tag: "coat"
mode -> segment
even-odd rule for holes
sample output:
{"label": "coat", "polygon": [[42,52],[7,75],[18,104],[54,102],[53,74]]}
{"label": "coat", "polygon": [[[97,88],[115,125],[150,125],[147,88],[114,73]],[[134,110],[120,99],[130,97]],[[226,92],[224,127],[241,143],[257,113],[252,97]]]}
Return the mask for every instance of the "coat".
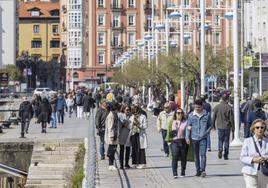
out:
{"label": "coat", "polygon": [[[258,164],[256,163],[252,163],[253,157],[258,157],[259,155],[255,148],[255,146],[252,137],[250,137],[245,139],[243,144],[240,156],[240,160],[242,161],[243,165],[242,169],[242,173],[252,175],[257,175]],[[268,139],[264,137],[262,140],[262,148],[260,148],[260,145],[257,140],[256,142],[256,138],[257,137],[253,136],[254,140],[256,143],[257,147],[258,147],[260,152],[264,157],[268,157]]]}
{"label": "coat", "polygon": [[130,146],[130,139],[129,141],[130,137],[129,135],[130,131],[130,122],[129,117],[127,117],[125,113],[120,113],[118,114],[119,120],[119,144],[122,145]]}
{"label": "coat", "polygon": [[91,96],[87,95],[85,95],[82,99],[83,111],[86,112],[90,112],[90,108],[95,108],[95,103],[94,105],[95,101]]}
{"label": "coat", "polygon": [[169,123],[173,121],[174,112],[167,113],[164,109],[163,112],[162,110],[158,116],[157,121],[157,129],[159,133],[161,129],[167,130]]}
{"label": "coat", "polygon": [[[147,119],[145,115],[141,114],[139,119],[140,125],[139,142],[140,140],[140,149],[146,149],[148,146],[148,141],[146,131],[147,127],[148,129]],[[129,135],[131,135],[134,119],[134,115],[132,115],[129,120],[130,122],[130,131]]]}
{"label": "coat", "polygon": [[48,104],[42,103],[40,109],[41,109],[40,113],[38,117],[38,121],[39,123],[42,122],[48,122],[49,124],[52,110],[50,105]]}
{"label": "coat", "polygon": [[56,106],[57,111],[64,110],[65,109],[67,105],[66,106],[66,101],[64,97],[65,96],[59,96],[57,102],[57,108]]}
{"label": "coat", "polygon": [[33,116],[33,111],[32,104],[28,101],[24,101],[20,104],[19,111],[19,116],[22,120],[31,119]]}
{"label": "coat", "polygon": [[116,113],[113,113],[111,110],[107,116],[105,124],[105,134],[104,139],[106,144],[111,145],[117,145],[118,143],[118,120],[116,120],[117,116],[116,118]]}
{"label": "coat", "polygon": [[216,105],[216,106],[213,111],[214,112],[213,114],[212,123],[212,127],[216,127],[216,124],[218,129],[233,129],[234,127],[234,115],[232,107],[226,102],[224,101],[223,100],[220,104]]}

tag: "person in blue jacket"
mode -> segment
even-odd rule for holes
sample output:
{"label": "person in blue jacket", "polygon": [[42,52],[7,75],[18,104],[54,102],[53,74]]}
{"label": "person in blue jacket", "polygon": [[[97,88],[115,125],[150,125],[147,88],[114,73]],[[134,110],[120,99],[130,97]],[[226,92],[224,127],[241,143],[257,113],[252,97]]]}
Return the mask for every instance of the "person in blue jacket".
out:
{"label": "person in blue jacket", "polygon": [[61,122],[63,125],[64,121],[64,111],[67,106],[64,96],[62,92],[60,92],[58,97],[56,109],[57,109],[57,117],[59,125]]}

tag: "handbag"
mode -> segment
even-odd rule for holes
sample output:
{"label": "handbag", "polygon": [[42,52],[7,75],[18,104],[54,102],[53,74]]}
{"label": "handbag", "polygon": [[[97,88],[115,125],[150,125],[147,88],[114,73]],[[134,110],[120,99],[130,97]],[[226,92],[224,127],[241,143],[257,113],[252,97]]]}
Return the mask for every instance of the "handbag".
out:
{"label": "handbag", "polygon": [[170,133],[170,137],[173,138],[177,137],[178,133],[178,131],[179,127],[177,125],[176,130],[172,130]]}
{"label": "handbag", "polygon": [[[268,176],[268,161],[263,162],[265,163],[259,164],[260,166],[260,171],[266,176]],[[261,154],[257,146],[253,137],[252,137],[255,148],[255,149],[258,153],[261,157]]]}

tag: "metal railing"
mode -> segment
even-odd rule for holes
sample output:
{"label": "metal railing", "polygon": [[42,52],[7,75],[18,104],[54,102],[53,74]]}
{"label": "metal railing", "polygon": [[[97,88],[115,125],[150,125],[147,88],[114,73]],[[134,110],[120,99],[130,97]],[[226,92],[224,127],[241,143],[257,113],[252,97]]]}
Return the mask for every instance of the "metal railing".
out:
{"label": "metal railing", "polygon": [[84,162],[84,172],[85,176],[83,182],[83,188],[94,188],[96,185],[96,158],[97,152],[96,147],[95,128],[95,114],[96,109],[92,109],[94,110],[91,110],[89,128],[88,138],[85,138],[85,148],[86,150]]}

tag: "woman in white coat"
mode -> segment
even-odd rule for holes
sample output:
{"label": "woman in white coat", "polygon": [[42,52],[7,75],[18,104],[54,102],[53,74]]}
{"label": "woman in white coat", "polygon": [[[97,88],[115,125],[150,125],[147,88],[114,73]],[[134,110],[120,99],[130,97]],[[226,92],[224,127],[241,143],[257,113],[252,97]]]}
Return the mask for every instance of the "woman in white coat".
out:
{"label": "woman in white coat", "polygon": [[268,139],[264,137],[264,133],[266,128],[266,126],[265,122],[261,119],[257,119],[252,123],[251,127],[251,131],[253,134],[253,136],[245,139],[243,145],[241,153],[240,158],[243,164],[242,172],[244,176],[245,183],[247,188],[267,188],[268,186],[268,177],[263,174],[260,167],[264,162],[268,160]]}
{"label": "woman in white coat", "polygon": [[141,110],[139,106],[135,104],[132,108],[132,115],[129,120],[130,120],[130,140],[132,147],[132,161],[133,167],[141,168],[145,168],[146,162],[145,150],[147,147],[147,139],[146,130],[148,126],[147,124],[147,120],[145,115],[141,114]]}

